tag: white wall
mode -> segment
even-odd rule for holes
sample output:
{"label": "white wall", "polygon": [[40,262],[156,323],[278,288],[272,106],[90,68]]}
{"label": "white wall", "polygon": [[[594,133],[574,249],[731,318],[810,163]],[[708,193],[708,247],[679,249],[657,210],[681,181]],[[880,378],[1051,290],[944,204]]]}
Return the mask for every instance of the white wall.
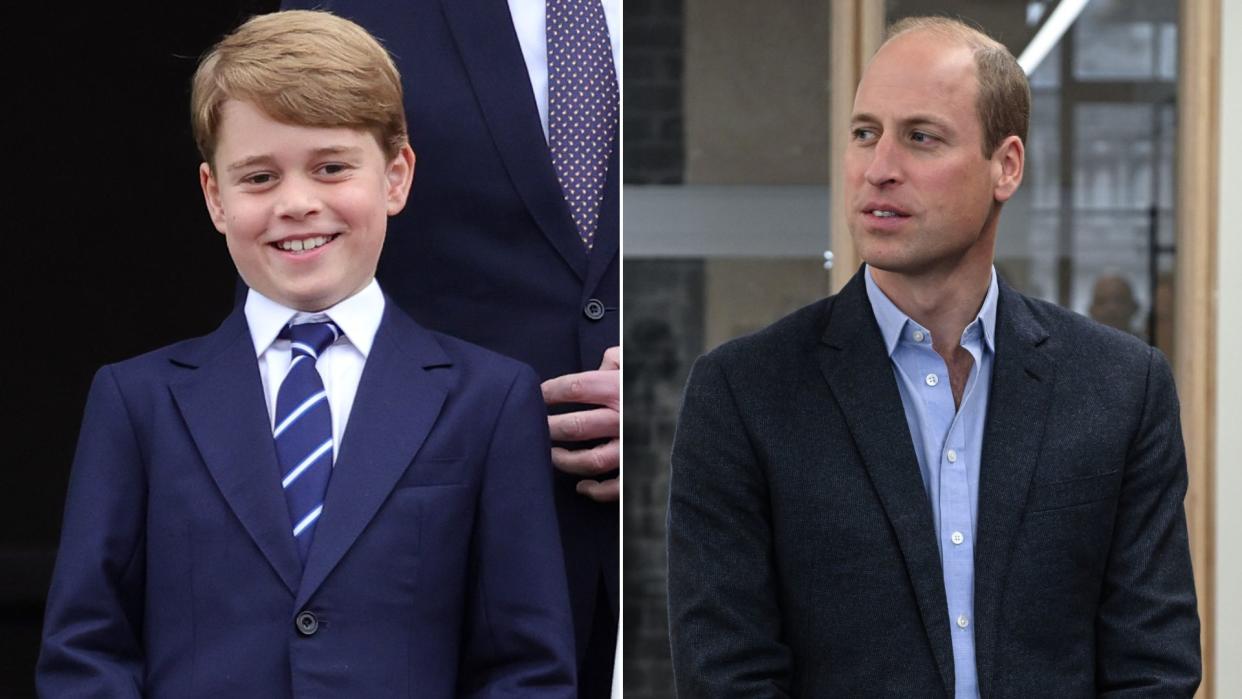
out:
{"label": "white wall", "polygon": [[1216,470],[1215,693],[1218,698],[1242,697],[1242,501],[1242,399],[1242,363],[1238,362],[1242,341],[1242,237],[1242,209],[1238,205],[1237,192],[1242,191],[1242,135],[1237,126],[1242,123],[1242,43],[1236,39],[1242,34],[1242,4],[1234,0],[1222,0],[1219,140],[1218,279],[1216,334]]}

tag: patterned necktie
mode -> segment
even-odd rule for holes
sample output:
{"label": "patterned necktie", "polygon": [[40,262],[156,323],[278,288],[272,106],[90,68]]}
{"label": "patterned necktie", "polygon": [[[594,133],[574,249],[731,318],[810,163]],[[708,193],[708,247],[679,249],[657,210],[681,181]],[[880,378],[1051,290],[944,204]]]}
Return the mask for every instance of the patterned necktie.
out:
{"label": "patterned necktie", "polygon": [[331,412],[322,380],[315,366],[318,358],[340,335],[339,329],[331,322],[316,322],[289,326],[282,331],[280,337],[291,340],[291,364],[278,392],[275,417],[274,436],[278,459],[282,472],[282,484],[291,519],[292,529],[303,562],[305,562],[317,520],[322,512],[324,497],[333,466],[333,441]]}
{"label": "patterned necktie", "polygon": [[553,163],[580,237],[588,252],[593,247],[608,159],[611,155],[618,116],[619,93],[605,16],[600,0],[547,0],[546,11],[549,107],[549,142]]}

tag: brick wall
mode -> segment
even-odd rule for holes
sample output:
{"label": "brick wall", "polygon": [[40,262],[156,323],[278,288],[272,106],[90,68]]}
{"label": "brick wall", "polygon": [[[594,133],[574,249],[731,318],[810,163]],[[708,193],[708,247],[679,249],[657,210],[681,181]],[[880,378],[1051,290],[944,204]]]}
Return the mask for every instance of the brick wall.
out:
{"label": "brick wall", "polygon": [[[668,459],[682,389],[690,366],[703,348],[704,266],[700,260],[649,260],[626,258],[624,262],[624,521],[624,692],[627,699],[672,699],[674,692],[668,642],[664,529],[668,487]],[[629,185],[674,185],[684,182],[685,154],[683,116],[683,0],[626,0],[624,62],[624,179]]]}
{"label": "brick wall", "polygon": [[625,164],[624,181],[628,184],[677,184],[682,182],[685,161],[682,109],[683,35],[683,0],[626,0],[624,10],[624,118]]}
{"label": "brick wall", "polygon": [[624,688],[626,699],[661,699],[674,697],[668,642],[664,526],[668,489],[668,459],[683,387],[693,360],[702,352],[704,341],[704,268],[701,260],[625,260],[624,476]]}

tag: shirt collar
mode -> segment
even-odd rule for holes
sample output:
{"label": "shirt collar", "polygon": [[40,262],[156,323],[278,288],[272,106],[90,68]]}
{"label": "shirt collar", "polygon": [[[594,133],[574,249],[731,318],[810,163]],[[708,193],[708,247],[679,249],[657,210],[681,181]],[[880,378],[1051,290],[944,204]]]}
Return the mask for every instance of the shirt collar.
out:
{"label": "shirt collar", "polygon": [[312,313],[297,311],[270,299],[253,289],[248,290],[244,311],[257,356],[262,356],[274,343],[281,330],[292,322],[297,323],[328,319],[336,323],[350,343],[357,348],[364,358],[368,356],[383,316],[385,304],[385,298],[376,280],[372,279],[364,289],[323,311]]}
{"label": "shirt collar", "polygon": [[[865,265],[864,271],[866,291],[889,356],[893,354],[904,332],[913,332],[914,328],[927,332],[897,307],[877,285],[872,277],[869,265]],[[995,351],[994,341],[998,292],[998,283],[994,266],[991,270],[989,286],[976,318],[967,327],[963,334],[963,339],[969,339],[969,335],[975,327],[982,327],[983,343],[989,351]]]}
{"label": "shirt collar", "polygon": [[989,351],[995,352],[995,344],[994,344],[998,297],[998,282],[995,267],[992,267],[989,287],[976,319],[982,326],[983,337],[985,345]]}

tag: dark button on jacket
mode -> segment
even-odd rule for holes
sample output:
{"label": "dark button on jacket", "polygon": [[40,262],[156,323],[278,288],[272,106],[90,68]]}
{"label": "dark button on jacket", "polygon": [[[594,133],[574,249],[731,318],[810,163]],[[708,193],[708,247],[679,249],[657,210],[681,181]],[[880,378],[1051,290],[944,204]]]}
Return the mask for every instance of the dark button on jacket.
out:
{"label": "dark button on jacket", "polygon": [[320,626],[317,618],[311,611],[303,611],[296,616],[295,621],[295,627],[300,635],[308,637],[314,635]]}
{"label": "dark button on jacket", "polygon": [[584,315],[589,319],[595,321],[601,320],[605,315],[606,309],[603,303],[597,299],[591,298],[586,303],[583,310]]}

